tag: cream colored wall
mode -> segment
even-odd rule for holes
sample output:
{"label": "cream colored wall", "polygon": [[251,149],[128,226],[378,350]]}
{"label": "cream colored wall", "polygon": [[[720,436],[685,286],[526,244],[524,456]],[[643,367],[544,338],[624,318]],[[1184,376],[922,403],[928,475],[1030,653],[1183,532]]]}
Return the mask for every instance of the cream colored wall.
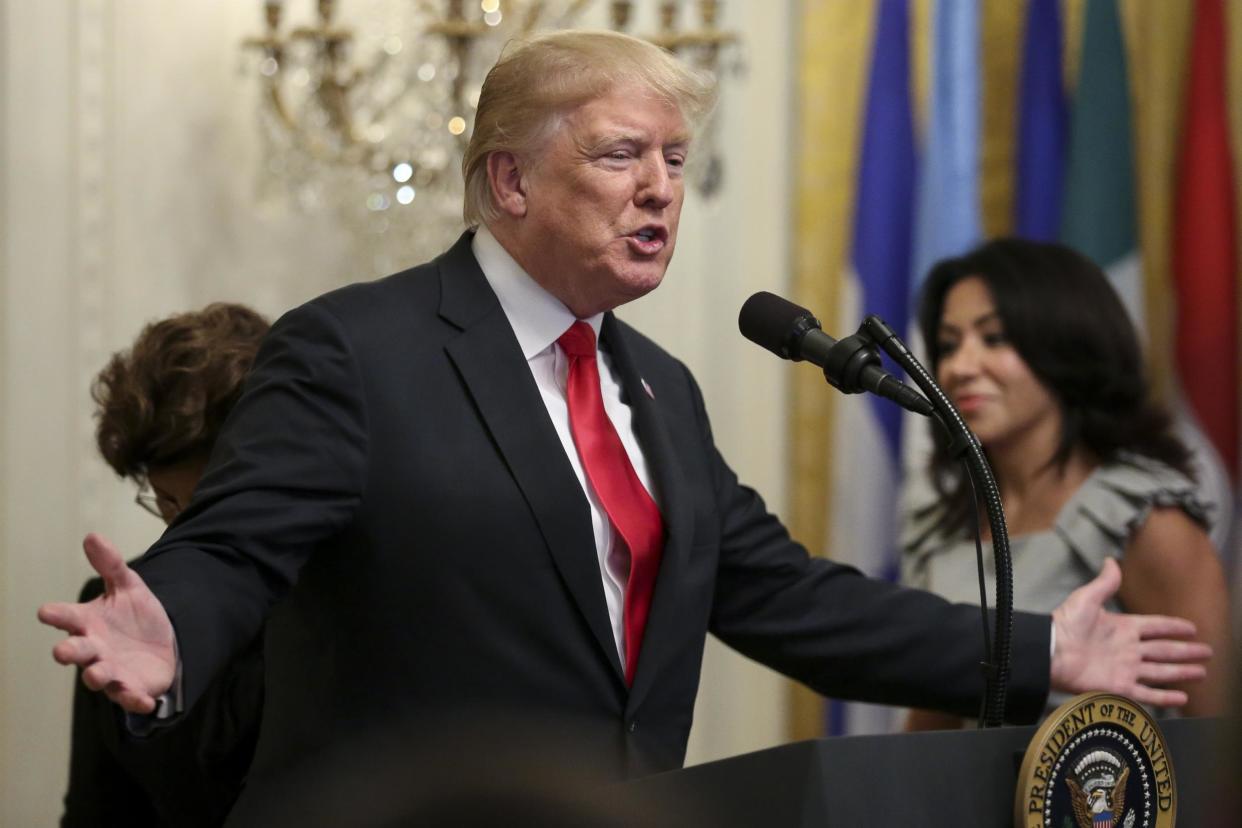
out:
{"label": "cream colored wall", "polygon": [[[239,72],[238,41],[258,28],[260,2],[59,0],[0,0],[0,153],[0,263],[0,825],[53,825],[65,783],[71,673],[53,663],[48,652],[58,636],[35,623],[35,608],[45,600],[72,597],[89,573],[78,544],[86,530],[101,531],[136,555],[161,528],[132,504],[132,490],[112,476],[92,450],[88,381],[110,352],[126,344],[146,320],[218,299],[248,302],[270,315],[352,277],[360,268],[347,257],[345,239],[329,220],[276,215],[256,207],[252,184],[256,156],[254,87]],[[784,405],[787,370],[736,334],[736,309],[751,292],[787,284],[792,11],[787,3],[728,3],[726,23],[746,34],[748,73],[731,81],[722,112],[728,181],[723,195],[711,204],[692,198],[686,207],[677,257],[661,290],[622,313],[689,363],[703,386],[719,444],[736,469],[779,510],[784,502]],[[775,676],[711,645],[706,660],[689,761],[702,761],[778,743],[784,731],[784,694]],[[362,3],[341,3],[343,16]]]}

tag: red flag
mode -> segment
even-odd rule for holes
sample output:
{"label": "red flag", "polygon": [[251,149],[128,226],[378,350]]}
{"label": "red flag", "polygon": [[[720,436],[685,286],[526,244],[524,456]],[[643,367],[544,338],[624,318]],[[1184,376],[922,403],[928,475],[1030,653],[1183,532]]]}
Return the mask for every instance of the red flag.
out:
{"label": "red flag", "polygon": [[1196,0],[1185,112],[1178,163],[1172,262],[1177,303],[1176,359],[1182,390],[1202,427],[1236,481],[1239,474],[1237,263],[1233,167],[1229,143],[1226,94],[1226,27],[1221,0]]}

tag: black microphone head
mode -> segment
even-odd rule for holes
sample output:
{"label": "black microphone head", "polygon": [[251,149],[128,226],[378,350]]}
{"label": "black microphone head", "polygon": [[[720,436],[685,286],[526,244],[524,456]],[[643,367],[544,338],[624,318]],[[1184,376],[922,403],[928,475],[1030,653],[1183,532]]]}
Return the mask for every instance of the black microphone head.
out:
{"label": "black microphone head", "polygon": [[743,305],[739,314],[739,329],[743,336],[784,359],[801,360],[801,343],[809,329],[820,329],[820,323],[809,310],[769,292],[759,292],[752,295]]}

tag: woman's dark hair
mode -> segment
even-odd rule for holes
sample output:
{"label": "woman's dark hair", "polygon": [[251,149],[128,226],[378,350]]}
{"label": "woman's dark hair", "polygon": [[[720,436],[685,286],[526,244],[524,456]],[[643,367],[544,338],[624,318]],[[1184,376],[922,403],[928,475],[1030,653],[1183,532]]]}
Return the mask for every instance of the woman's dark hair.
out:
{"label": "woman's dark hair", "polygon": [[[995,239],[962,256],[943,260],[932,267],[921,293],[918,321],[934,375],[939,366],[938,335],[946,295],[955,284],[969,277],[980,277],[988,288],[1008,341],[1059,404],[1064,422],[1058,449],[1048,461],[1064,467],[1076,445],[1084,447],[1103,463],[1113,462],[1123,450],[1148,456],[1191,476],[1190,451],[1173,432],[1169,413],[1151,399],[1137,335],[1125,307],[1100,268],[1084,256],[1063,245],[1010,238]],[[938,433],[932,459],[932,480],[942,500],[936,529],[949,536],[965,529],[973,510],[968,482]]]}
{"label": "woman's dark hair", "polygon": [[97,405],[97,445],[106,462],[118,475],[142,482],[152,467],[166,466],[209,452],[228,414],[240,396],[243,382],[270,324],[260,315],[239,304],[213,303],[200,311],[181,314],[147,325],[129,350],[114,354],[92,384],[91,395]]}

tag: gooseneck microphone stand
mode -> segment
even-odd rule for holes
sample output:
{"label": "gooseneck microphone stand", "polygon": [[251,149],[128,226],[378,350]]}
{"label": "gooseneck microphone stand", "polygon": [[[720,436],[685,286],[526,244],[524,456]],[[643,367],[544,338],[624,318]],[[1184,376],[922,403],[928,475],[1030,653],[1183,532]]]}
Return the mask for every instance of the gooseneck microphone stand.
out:
{"label": "gooseneck microphone stand", "polygon": [[979,718],[979,727],[998,727],[1003,725],[1011,658],[1013,574],[1008,536],[999,490],[979,443],[954,406],[926,369],[890,327],[877,315],[870,315],[864,320],[857,337],[880,347],[903,369],[926,396],[933,407],[935,418],[949,434],[951,454],[963,462],[977,502],[980,488],[990,525],[996,573],[996,625],[994,641],[990,642],[982,550],[980,538],[977,507],[972,508],[975,514],[975,535],[983,625],[985,659],[981,664],[985,679],[985,691]]}

